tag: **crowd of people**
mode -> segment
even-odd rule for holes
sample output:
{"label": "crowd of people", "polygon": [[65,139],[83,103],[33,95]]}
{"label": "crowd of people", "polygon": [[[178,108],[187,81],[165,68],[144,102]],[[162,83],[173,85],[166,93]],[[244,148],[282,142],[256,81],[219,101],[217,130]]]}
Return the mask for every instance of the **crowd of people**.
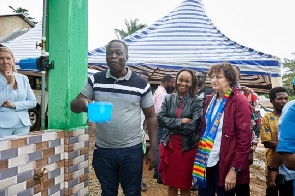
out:
{"label": "crowd of people", "polygon": [[[273,106],[273,111],[267,114],[262,118],[257,108],[258,104],[258,96],[253,90],[239,84],[240,76],[239,68],[227,62],[223,62],[212,65],[207,72],[196,72],[190,69],[184,68],[178,71],[175,78],[168,74],[163,77],[160,84],[154,93],[149,83],[150,75],[145,71],[137,74],[125,65],[129,58],[127,45],[122,40],[112,40],[106,46],[106,60],[108,68],[89,77],[85,85],[76,98],[71,101],[71,111],[75,113],[87,112],[87,104],[93,101],[100,102],[111,102],[113,106],[112,119],[106,123],[96,123],[95,138],[95,144],[92,164],[96,175],[101,184],[102,196],[109,195],[118,195],[118,188],[120,183],[125,196],[140,196],[142,191],[147,190],[147,186],[142,180],[144,153],[150,170],[154,170],[154,177],[159,184],[165,184],[168,188],[168,196],[190,196],[192,190],[198,190],[198,196],[250,196],[250,174],[249,167],[253,162],[253,154],[259,137],[266,150],[266,166],[265,170],[267,187],[265,191],[267,196],[278,195],[290,196],[294,194],[295,162],[295,101],[288,102],[288,91],[283,87],[272,88],[269,92],[270,101]],[[0,47],[0,136],[28,133],[30,124],[27,110],[36,106],[36,99],[31,88],[27,77],[17,73],[14,63],[14,59],[12,51],[5,47]],[[150,146],[147,153],[145,145],[145,134],[149,135]],[[211,87],[206,86],[206,75],[210,77]]]}
{"label": "crowd of people", "polygon": [[[107,45],[106,58],[109,69],[91,76],[79,95],[71,104],[72,111],[78,113],[87,111],[86,107],[89,101],[111,101],[114,105],[114,119],[106,124],[99,124],[96,128],[96,137],[94,157],[92,163],[98,178],[101,183],[102,195],[117,195],[120,182],[125,195],[141,195],[141,191],[146,190],[146,185],[142,181],[142,152],[140,148],[142,129],[149,134],[150,142],[150,147],[146,158],[149,163],[149,169],[154,169],[154,177],[159,184],[168,186],[168,196],[175,196],[179,194],[183,196],[190,195],[192,190],[198,190],[198,195],[203,196],[235,196],[250,196],[250,174],[249,167],[253,162],[253,156],[259,137],[267,150],[267,166],[266,170],[267,186],[266,195],[282,192],[281,184],[276,184],[282,173],[277,168],[283,166],[290,169],[294,168],[294,149],[280,143],[280,137],[276,135],[276,130],[267,129],[268,123],[276,129],[275,123],[279,117],[283,107],[288,100],[285,89],[281,87],[274,88],[269,92],[270,100],[274,107],[273,111],[262,119],[258,109],[258,96],[252,89],[242,86],[238,83],[241,77],[239,68],[226,62],[219,63],[211,66],[208,72],[196,72],[186,68],[179,70],[175,78],[168,74],[162,78],[161,83],[153,94],[148,81],[142,78],[144,71],[138,75],[125,66],[128,59],[128,49],[125,43],[119,40],[113,40]],[[284,195],[293,195],[293,177],[285,176]],[[287,143],[294,144],[294,139],[290,133],[283,133],[284,122],[281,122],[282,131],[281,135]],[[278,147],[277,160],[269,158],[269,152],[275,152]],[[206,86],[206,75],[210,77],[211,87]],[[293,114],[285,115],[289,117],[289,127],[294,126],[290,119]],[[140,120],[140,112],[146,116]],[[288,174],[292,175],[293,171],[289,170]],[[290,110],[294,112],[294,108],[290,106]],[[129,177],[125,176],[128,171]],[[129,171],[136,168],[134,172]],[[135,168],[135,160],[137,164]]]}

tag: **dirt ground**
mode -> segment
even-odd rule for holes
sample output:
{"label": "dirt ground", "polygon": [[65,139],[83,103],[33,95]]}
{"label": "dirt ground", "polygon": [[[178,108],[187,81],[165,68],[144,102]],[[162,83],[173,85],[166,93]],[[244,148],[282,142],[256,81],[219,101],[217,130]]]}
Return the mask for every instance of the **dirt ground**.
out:
{"label": "dirt ground", "polygon": [[[266,189],[264,167],[265,163],[264,152],[264,147],[260,144],[259,144],[254,155],[254,165],[250,166],[251,178],[250,186],[251,192],[251,196],[265,196],[265,187]],[[142,192],[142,196],[167,196],[167,186],[158,184],[154,178],[153,180],[153,171],[148,171],[147,166],[144,161],[143,181],[147,184],[148,188],[146,192]],[[100,185],[95,175],[93,167],[91,165],[93,155],[94,139],[93,128],[90,123],[89,136],[89,147],[90,145],[89,154],[89,196],[99,196],[101,193]],[[119,187],[119,196],[123,196],[122,190]],[[191,196],[198,196],[197,192],[192,192]]]}

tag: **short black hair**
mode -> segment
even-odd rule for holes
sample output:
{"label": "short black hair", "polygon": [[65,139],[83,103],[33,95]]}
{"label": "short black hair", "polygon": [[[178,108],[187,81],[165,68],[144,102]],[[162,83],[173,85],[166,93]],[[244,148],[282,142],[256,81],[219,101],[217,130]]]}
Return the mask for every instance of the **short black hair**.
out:
{"label": "short black hair", "polygon": [[173,77],[169,74],[168,74],[164,75],[164,76],[161,80],[162,83],[169,82]]}
{"label": "short black hair", "polygon": [[282,87],[273,87],[275,88],[270,89],[269,93],[269,97],[270,101],[271,101],[275,100],[277,95],[276,96],[277,93],[286,92],[288,95],[288,90],[286,88]]}
{"label": "short black hair", "polygon": [[[197,87],[197,80],[195,76],[195,72],[193,70],[185,68],[184,68],[179,71],[178,72],[176,76],[176,81],[178,80],[180,73],[184,72],[185,71],[191,74],[192,80],[192,85],[189,89],[189,93],[191,97],[194,97],[196,95]],[[174,87],[177,93],[178,90],[178,87],[177,82],[175,82]]]}
{"label": "short black hair", "polygon": [[149,73],[146,71],[142,71],[141,70],[140,75],[144,75],[148,77],[149,79]]}
{"label": "short black hair", "polygon": [[199,73],[200,73],[204,76],[208,75],[207,74],[207,72],[203,71],[195,71]]}
{"label": "short black hair", "polygon": [[110,44],[114,42],[118,42],[123,44],[126,51],[126,54],[128,54],[128,48],[125,42],[121,40],[115,39],[113,40],[112,40],[107,44],[106,49],[107,51],[108,49]]}

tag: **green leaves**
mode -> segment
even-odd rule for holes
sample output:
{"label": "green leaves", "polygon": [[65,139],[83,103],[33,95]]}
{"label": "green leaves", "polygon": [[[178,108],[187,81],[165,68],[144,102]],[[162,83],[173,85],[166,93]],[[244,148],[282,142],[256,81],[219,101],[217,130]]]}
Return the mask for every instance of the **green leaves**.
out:
{"label": "green leaves", "polygon": [[130,19],[129,23],[125,18],[125,24],[127,29],[126,31],[122,29],[121,30],[117,29],[114,29],[116,35],[118,39],[122,39],[130,35],[143,28],[147,27],[147,25],[145,24],[138,24],[139,21],[136,17],[134,20]]}

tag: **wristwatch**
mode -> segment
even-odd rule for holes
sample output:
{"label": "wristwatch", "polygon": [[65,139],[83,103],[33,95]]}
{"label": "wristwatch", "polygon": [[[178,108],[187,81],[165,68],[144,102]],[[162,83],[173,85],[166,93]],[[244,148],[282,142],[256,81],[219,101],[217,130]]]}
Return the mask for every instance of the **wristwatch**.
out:
{"label": "wristwatch", "polygon": [[236,168],[231,166],[230,169],[231,169],[237,173],[240,171],[240,170]]}
{"label": "wristwatch", "polygon": [[274,168],[269,165],[268,164],[267,169],[270,171],[276,171],[277,173],[278,169],[279,168]]}

